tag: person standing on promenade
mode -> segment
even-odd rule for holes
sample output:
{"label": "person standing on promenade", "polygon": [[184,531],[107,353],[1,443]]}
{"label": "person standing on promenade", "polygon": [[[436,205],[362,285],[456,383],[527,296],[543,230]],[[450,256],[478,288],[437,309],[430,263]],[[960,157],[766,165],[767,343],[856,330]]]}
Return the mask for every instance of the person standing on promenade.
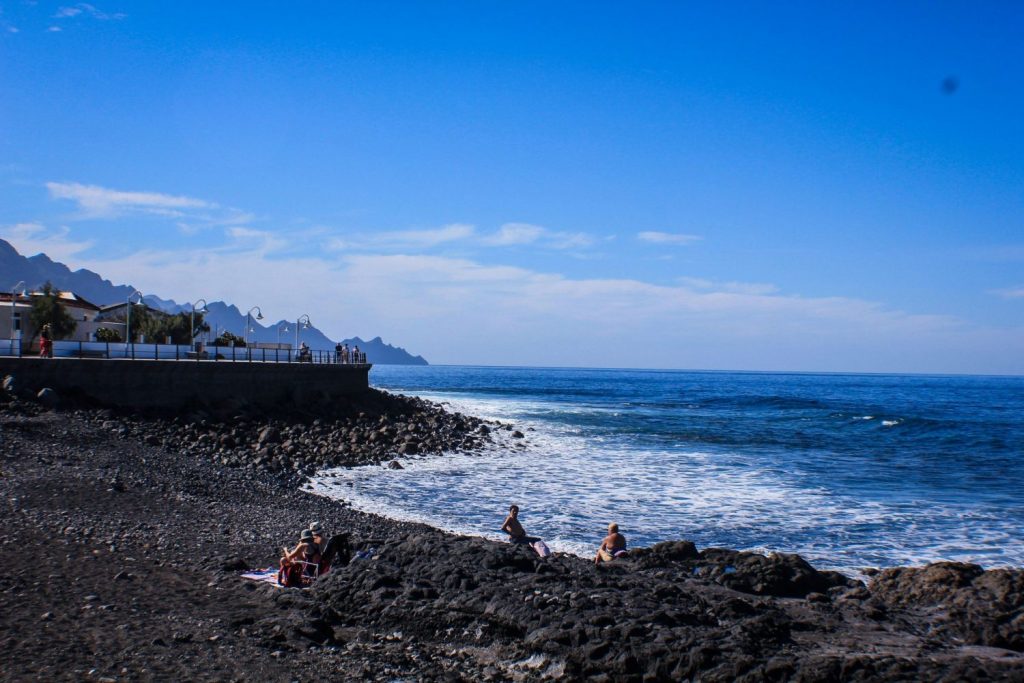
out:
{"label": "person standing on promenade", "polygon": [[339,364],[343,362],[342,360],[343,346],[339,341],[335,347],[335,363]]}
{"label": "person standing on promenade", "polygon": [[50,324],[47,323],[43,325],[40,331],[40,357],[53,358],[53,350]]}
{"label": "person standing on promenade", "polygon": [[611,523],[608,527],[608,535],[604,538],[600,547],[595,557],[595,566],[603,562],[610,562],[617,558],[623,557],[627,554],[626,547],[626,537],[620,533],[617,523]]}

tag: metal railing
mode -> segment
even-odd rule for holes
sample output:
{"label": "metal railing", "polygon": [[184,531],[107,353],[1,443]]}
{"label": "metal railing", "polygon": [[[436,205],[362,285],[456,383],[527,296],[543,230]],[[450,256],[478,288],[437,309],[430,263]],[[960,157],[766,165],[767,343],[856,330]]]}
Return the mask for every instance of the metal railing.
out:
{"label": "metal railing", "polygon": [[[338,354],[333,351],[269,348],[206,346],[196,350],[186,345],[109,342],[55,341],[52,345],[52,358],[92,359],[157,360],[211,362],[298,363],[363,366],[368,365],[365,352]],[[7,340],[0,343],[0,356],[38,357],[40,353],[38,342],[25,350],[19,340]]]}

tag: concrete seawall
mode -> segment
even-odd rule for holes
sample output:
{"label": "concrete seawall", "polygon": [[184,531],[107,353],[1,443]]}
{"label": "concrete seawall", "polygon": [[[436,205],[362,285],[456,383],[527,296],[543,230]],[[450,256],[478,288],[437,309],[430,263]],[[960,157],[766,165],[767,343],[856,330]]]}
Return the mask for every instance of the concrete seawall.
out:
{"label": "concrete seawall", "polygon": [[43,358],[0,358],[0,376],[13,375],[17,390],[35,392],[44,387],[53,388],[59,395],[86,397],[108,406],[136,408],[161,408],[174,409],[196,404],[218,406],[249,404],[265,408],[319,404],[343,397],[350,397],[367,391],[370,365],[334,365],[328,364],[144,360]]}

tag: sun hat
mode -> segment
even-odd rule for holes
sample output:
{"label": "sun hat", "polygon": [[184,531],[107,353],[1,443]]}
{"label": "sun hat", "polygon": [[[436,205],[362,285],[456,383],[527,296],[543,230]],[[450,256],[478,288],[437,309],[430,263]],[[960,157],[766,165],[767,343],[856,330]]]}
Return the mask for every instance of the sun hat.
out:
{"label": "sun hat", "polygon": [[323,535],[325,531],[324,527],[321,523],[317,522],[310,523],[309,530],[315,535]]}
{"label": "sun hat", "polygon": [[303,529],[300,535],[300,542],[305,541],[313,541],[313,532],[308,529]]}

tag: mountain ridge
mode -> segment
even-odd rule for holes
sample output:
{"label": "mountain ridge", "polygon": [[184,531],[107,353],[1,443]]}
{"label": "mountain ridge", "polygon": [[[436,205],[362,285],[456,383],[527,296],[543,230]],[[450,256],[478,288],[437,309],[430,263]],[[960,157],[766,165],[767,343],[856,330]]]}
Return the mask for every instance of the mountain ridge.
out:
{"label": "mountain ridge", "polygon": [[[99,306],[123,302],[137,289],[127,284],[118,285],[94,272],[83,268],[73,271],[65,264],[55,261],[44,253],[26,257],[7,241],[0,239],[0,277],[11,281],[0,280],[0,288],[12,287],[19,281],[25,281],[27,288],[37,288],[47,281],[62,291],[72,291],[86,300]],[[429,365],[422,356],[411,354],[403,348],[387,344],[378,336],[368,341],[356,336],[335,341],[313,326],[300,330],[299,343],[304,342],[315,350],[334,350],[335,343],[346,343],[351,347],[358,345],[372,364]],[[207,304],[206,321],[210,324],[211,334],[226,331],[241,337],[245,336],[246,316],[236,305],[222,301],[214,301]],[[295,321],[282,320],[265,327],[252,319],[252,332],[248,336],[258,342],[295,341]],[[154,295],[146,295],[143,299],[147,305],[171,314],[191,312],[191,303],[179,304],[174,299],[164,299]],[[282,326],[287,326],[287,334]]]}

